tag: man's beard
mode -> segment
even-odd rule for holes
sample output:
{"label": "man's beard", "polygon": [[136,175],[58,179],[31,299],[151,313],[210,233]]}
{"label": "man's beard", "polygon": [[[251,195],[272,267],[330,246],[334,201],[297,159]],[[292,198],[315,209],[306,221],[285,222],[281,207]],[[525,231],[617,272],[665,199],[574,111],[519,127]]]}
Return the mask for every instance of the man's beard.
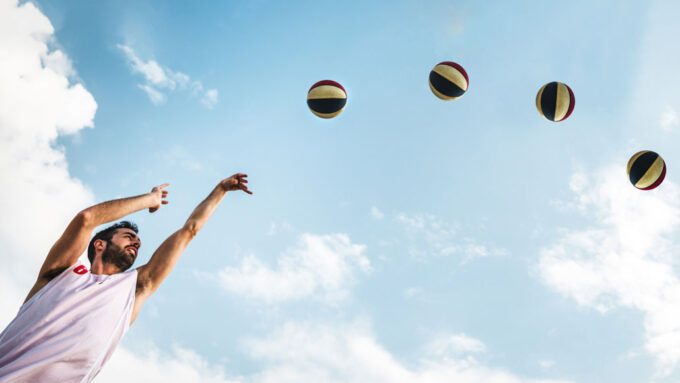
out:
{"label": "man's beard", "polygon": [[135,258],[125,251],[127,250],[118,246],[111,242],[108,242],[106,248],[102,254],[102,259],[103,263],[111,264],[119,268],[121,272],[125,271],[131,267],[134,262]]}

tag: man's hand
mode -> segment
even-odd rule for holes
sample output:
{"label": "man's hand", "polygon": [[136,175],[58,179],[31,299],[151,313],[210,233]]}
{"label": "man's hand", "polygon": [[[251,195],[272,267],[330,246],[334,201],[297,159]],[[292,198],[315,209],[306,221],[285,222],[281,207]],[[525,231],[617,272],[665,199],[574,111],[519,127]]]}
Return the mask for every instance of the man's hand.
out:
{"label": "man's hand", "polygon": [[242,190],[249,194],[253,194],[247,187],[248,180],[246,178],[248,174],[237,173],[221,181],[219,185],[223,188],[225,192],[237,190]]}
{"label": "man's hand", "polygon": [[153,197],[153,201],[151,206],[149,208],[149,212],[152,213],[156,211],[160,208],[162,204],[168,204],[168,200],[165,200],[168,194],[168,190],[162,190],[166,187],[169,186],[169,182],[159,186],[154,187],[149,194]]}

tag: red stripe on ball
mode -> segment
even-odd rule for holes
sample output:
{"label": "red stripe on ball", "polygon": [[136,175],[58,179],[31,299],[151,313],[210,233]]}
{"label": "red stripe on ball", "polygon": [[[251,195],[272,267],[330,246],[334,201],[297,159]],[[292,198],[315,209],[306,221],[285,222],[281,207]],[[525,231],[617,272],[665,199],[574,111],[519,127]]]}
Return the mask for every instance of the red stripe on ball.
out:
{"label": "red stripe on ball", "polygon": [[316,83],[309,89],[308,93],[313,89],[319,86],[325,85],[329,85],[337,87],[343,90],[343,91],[346,95],[346,91],[343,86],[336,82],[331,80],[323,80]]}
{"label": "red stripe on ball", "polygon": [[448,61],[440,62],[440,63],[436,65],[445,65],[450,66],[458,70],[463,75],[467,82],[469,88],[469,79],[467,74],[463,67],[456,63]]}
{"label": "red stripe on ball", "polygon": [[661,174],[657,180],[651,185],[645,188],[640,188],[640,190],[649,190],[653,189],[657,187],[661,184],[665,177],[666,173],[666,165],[664,161],[664,166]]}
{"label": "red stripe on ball", "polygon": [[575,102],[575,97],[572,90],[571,89],[568,85],[564,84],[565,86],[568,90],[570,97],[570,104],[568,110],[566,114],[562,119],[563,120],[569,117],[572,112],[574,108]]}

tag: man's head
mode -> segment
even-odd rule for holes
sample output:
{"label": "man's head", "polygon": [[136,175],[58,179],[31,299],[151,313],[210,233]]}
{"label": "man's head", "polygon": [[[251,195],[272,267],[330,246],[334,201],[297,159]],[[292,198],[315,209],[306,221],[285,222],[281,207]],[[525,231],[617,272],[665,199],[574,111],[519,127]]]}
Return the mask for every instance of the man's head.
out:
{"label": "man's head", "polygon": [[117,267],[121,272],[130,268],[136,259],[141,242],[137,235],[138,229],[136,225],[128,221],[121,221],[95,234],[88,246],[88,258],[93,265],[98,254],[101,254],[101,261],[105,264],[110,264]]}

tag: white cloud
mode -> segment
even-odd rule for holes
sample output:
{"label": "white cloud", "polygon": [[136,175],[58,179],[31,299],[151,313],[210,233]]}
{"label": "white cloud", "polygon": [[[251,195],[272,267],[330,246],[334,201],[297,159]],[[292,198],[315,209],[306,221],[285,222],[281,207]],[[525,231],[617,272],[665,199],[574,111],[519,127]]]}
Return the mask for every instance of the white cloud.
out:
{"label": "white cloud", "polygon": [[52,70],[58,75],[66,77],[71,77],[75,76],[75,71],[73,70],[72,63],[68,56],[60,50],[54,50],[43,57],[43,61],[44,67],[48,68]]}
{"label": "white cloud", "polygon": [[161,91],[188,90],[192,96],[200,97],[200,101],[206,108],[211,109],[218,103],[218,91],[215,89],[210,89],[205,92],[201,81],[193,80],[186,74],[162,67],[157,61],[153,60],[143,61],[130,46],[119,44],[117,46],[125,55],[131,68],[133,73],[142,75],[145,80],[145,84],[138,84],[139,88],[145,91],[152,103],[156,105],[163,104],[167,99],[166,94]]}
{"label": "white cloud", "polygon": [[344,234],[321,235],[303,234],[297,246],[288,250],[278,259],[276,268],[272,268],[254,256],[246,256],[238,267],[227,267],[217,274],[219,282],[224,290],[269,303],[275,303],[290,300],[297,300],[313,296],[333,304],[347,297],[349,286],[354,282],[356,269],[365,273],[371,270],[370,262],[363,254],[366,246],[352,244],[348,236]]}
{"label": "white cloud", "polygon": [[377,220],[382,220],[384,217],[384,213],[381,212],[377,207],[373,206],[372,205],[370,212],[372,217]]}
{"label": "white cloud", "polygon": [[[19,282],[9,273],[0,272],[0,329],[4,329],[17,314],[24,298],[27,294],[30,288],[29,284]],[[33,271],[37,277],[37,269]],[[4,242],[2,238],[0,238],[0,243]],[[7,260],[3,259],[3,265],[5,261]]]}
{"label": "white cloud", "polygon": [[639,191],[630,184],[625,176],[625,167],[613,166],[591,175],[577,174],[578,182],[572,182],[572,191],[577,195],[571,206],[593,222],[591,227],[575,230],[562,230],[560,238],[551,245],[542,249],[538,269],[545,283],[574,300],[579,304],[604,312],[619,307],[635,308],[644,314],[645,350],[656,358],[659,375],[670,374],[680,361],[680,280],[675,269],[677,262],[674,258],[680,248],[674,238],[680,223],[680,189],[668,179],[654,191]]}
{"label": "white cloud", "polygon": [[177,346],[173,347],[170,353],[160,351],[154,344],[149,344],[142,350],[135,350],[124,348],[120,348],[116,351],[97,377],[96,382],[101,383],[137,382],[162,383],[171,382],[194,383],[221,383],[236,382],[241,380],[227,378],[225,372],[222,368],[211,365],[198,354],[192,350]]}
{"label": "white cloud", "polygon": [[381,383],[566,383],[566,380],[548,380],[523,378],[504,369],[489,366],[472,357],[486,353],[486,347],[481,341],[463,334],[441,334],[425,345],[422,357],[415,361],[404,363],[379,344],[365,323],[359,322],[343,325],[287,322],[264,337],[248,337],[241,342],[244,352],[258,365],[257,372],[244,376],[230,377],[222,367],[211,364],[194,351],[176,346],[169,352],[162,352],[154,344],[146,345],[141,352],[126,348],[118,349],[97,378],[98,382],[115,382],[142,381],[146,382],[273,383],[325,382],[330,383],[372,382]]}
{"label": "white cloud", "polygon": [[669,106],[667,106],[660,118],[660,123],[662,130],[669,132],[674,130],[680,123],[680,119],[677,113],[674,109]]}
{"label": "white cloud", "polygon": [[13,298],[0,300],[12,305],[3,308],[0,312],[15,314],[18,309],[16,303],[22,301],[35,277],[47,252],[73,215],[93,201],[92,193],[78,180],[69,175],[64,150],[53,145],[59,135],[72,134],[92,126],[97,105],[91,94],[80,84],[71,83],[68,77],[75,73],[66,54],[58,50],[50,50],[54,30],[49,20],[31,3],[18,5],[17,1],[1,0],[0,5],[0,148],[0,175],[5,182],[0,190],[0,210],[6,219],[0,220],[0,240],[3,250],[0,254],[0,281],[3,293],[11,291]]}
{"label": "white cloud", "polygon": [[[6,219],[0,220],[0,328],[4,328],[14,317],[29,290],[50,247],[76,213],[94,202],[92,192],[78,180],[70,176],[64,150],[55,146],[56,137],[79,132],[83,129],[92,127],[97,105],[91,94],[81,85],[70,81],[76,74],[67,55],[59,50],[50,50],[54,31],[50,21],[30,2],[20,5],[14,0],[0,0],[0,149],[0,176],[4,181],[0,190],[0,210]],[[171,357],[160,356],[158,352],[145,350],[143,356],[120,347],[97,381],[206,382],[228,382],[220,371],[207,366],[197,354],[183,349],[176,349]]]}
{"label": "white cloud", "polygon": [[[418,361],[404,364],[375,340],[375,336],[361,323],[349,325],[329,325],[288,323],[266,337],[244,341],[244,346],[252,358],[263,361],[265,367],[258,373],[250,377],[248,381],[263,383],[314,382],[435,383],[443,382],[480,383],[557,383],[557,380],[524,379],[500,368],[492,368],[472,358],[469,354],[483,352],[484,345],[478,340],[462,335],[447,336],[443,343],[459,348],[453,356],[445,349],[443,354],[430,353]],[[430,344],[438,344],[436,339]]]}
{"label": "white cloud", "polygon": [[402,212],[397,214],[395,219],[407,233],[406,238],[411,241],[410,254],[415,257],[420,258],[430,255],[439,255],[443,256],[456,255],[461,256],[461,263],[465,264],[476,258],[492,256],[507,256],[507,250],[500,248],[490,248],[469,237],[462,237],[459,233],[460,229],[458,225],[449,223],[442,219],[431,214],[414,214],[410,215]]}

